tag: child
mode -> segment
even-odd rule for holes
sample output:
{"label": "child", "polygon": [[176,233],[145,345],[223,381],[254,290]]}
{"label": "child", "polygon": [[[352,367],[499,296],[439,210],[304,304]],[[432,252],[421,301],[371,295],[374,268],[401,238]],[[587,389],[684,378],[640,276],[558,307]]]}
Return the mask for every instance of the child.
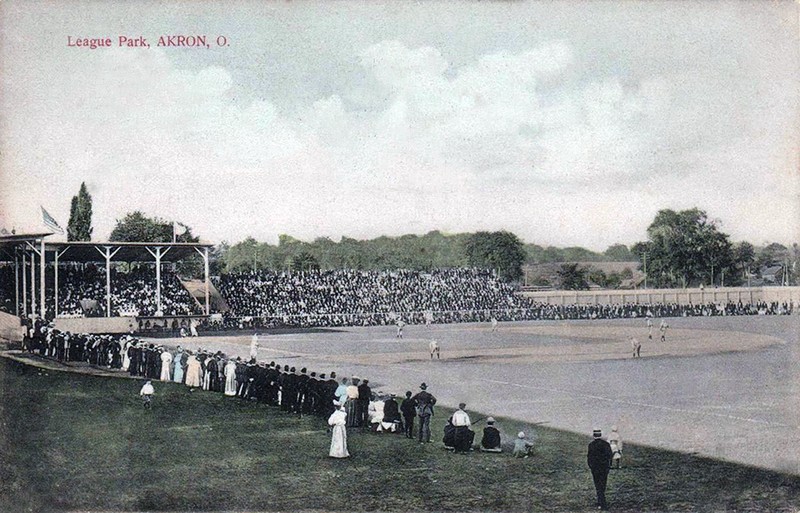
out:
{"label": "child", "polygon": [[140,391],[140,395],[143,399],[143,405],[146,409],[150,409],[151,405],[152,397],[154,393],[154,388],[150,380],[147,380]]}
{"label": "child", "polygon": [[612,426],[612,431],[608,438],[608,441],[611,447],[612,451],[612,461],[611,468],[621,468],[622,441],[621,440],[616,426]]}
{"label": "child", "polygon": [[530,456],[531,450],[534,445],[533,442],[526,440],[524,432],[519,432],[515,441],[514,447],[512,455],[518,458],[527,458]]}

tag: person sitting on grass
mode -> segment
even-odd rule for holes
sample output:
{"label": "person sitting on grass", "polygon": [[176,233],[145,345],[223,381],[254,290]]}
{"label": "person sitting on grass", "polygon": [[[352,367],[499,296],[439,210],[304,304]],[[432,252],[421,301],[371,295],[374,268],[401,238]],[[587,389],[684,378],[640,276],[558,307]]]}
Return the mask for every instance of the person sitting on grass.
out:
{"label": "person sitting on grass", "polygon": [[515,441],[514,447],[512,455],[517,458],[528,458],[534,445],[534,443],[526,439],[525,432],[519,432]]}
{"label": "person sitting on grass", "polygon": [[501,438],[499,430],[495,426],[495,419],[492,417],[487,417],[487,426],[484,428],[482,437],[480,450],[483,452],[489,452],[498,453],[502,452],[501,443]]}
{"label": "person sitting on grass", "polygon": [[154,394],[154,388],[151,381],[147,380],[140,391],[140,395],[143,400],[143,406],[147,409],[151,409],[152,397]]}

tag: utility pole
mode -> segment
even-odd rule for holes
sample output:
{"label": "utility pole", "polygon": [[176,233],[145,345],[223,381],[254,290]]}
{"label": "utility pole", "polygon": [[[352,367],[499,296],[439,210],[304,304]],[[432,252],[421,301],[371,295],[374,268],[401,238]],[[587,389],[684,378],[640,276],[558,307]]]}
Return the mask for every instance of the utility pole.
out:
{"label": "utility pole", "polygon": [[644,279],[645,281],[644,288],[646,289],[648,288],[647,277],[648,279],[647,268],[647,252],[643,252],[642,254],[643,260],[644,275],[645,275]]}

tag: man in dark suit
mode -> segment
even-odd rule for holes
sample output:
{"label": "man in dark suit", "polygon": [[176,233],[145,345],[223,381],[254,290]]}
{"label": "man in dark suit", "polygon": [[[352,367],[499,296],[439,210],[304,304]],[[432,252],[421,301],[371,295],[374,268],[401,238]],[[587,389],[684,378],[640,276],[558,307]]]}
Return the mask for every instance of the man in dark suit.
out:
{"label": "man in dark suit", "polygon": [[598,509],[607,510],[608,508],[605,497],[605,492],[609,471],[611,466],[613,453],[610,444],[601,438],[602,434],[600,429],[593,430],[593,441],[588,445],[587,462],[592,474],[597,496],[597,503]]}
{"label": "man in dark suit", "polygon": [[410,439],[413,439],[414,420],[416,416],[416,411],[417,403],[412,397],[412,391],[406,391],[406,397],[402,402],[400,408],[403,416],[405,436]]}
{"label": "man in dark suit", "polygon": [[372,393],[369,384],[369,380],[365,379],[362,384],[358,386],[357,415],[358,419],[357,420],[359,426],[368,428],[370,426],[369,413],[368,411]]}

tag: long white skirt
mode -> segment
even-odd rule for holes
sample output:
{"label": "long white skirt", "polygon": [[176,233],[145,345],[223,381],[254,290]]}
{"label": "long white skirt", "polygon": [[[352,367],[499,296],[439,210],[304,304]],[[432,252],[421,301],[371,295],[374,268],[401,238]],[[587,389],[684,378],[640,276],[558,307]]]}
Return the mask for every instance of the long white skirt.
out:
{"label": "long white skirt", "polygon": [[347,440],[346,427],[342,425],[335,425],[333,427],[331,443],[329,454],[330,457],[339,458],[346,458],[350,456],[347,447]]}
{"label": "long white skirt", "polygon": [[236,395],[236,387],[235,374],[231,373],[226,377],[225,390],[224,392],[226,396],[232,396]]}

